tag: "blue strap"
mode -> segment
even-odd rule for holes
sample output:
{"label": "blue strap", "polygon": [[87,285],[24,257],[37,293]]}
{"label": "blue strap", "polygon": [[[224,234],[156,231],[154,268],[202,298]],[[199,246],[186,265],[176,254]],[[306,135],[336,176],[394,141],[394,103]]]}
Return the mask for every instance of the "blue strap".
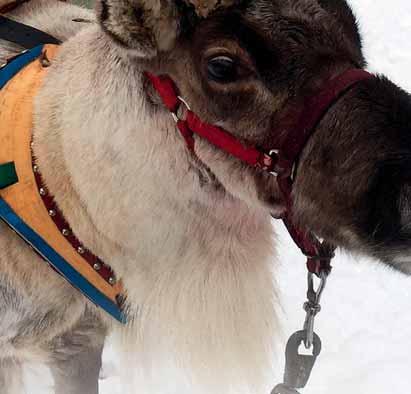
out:
{"label": "blue strap", "polygon": [[43,45],[40,45],[22,54],[15,58],[9,63],[4,67],[0,69],[0,90],[20,71],[26,66],[33,61],[38,58],[41,54],[43,49]]}
{"label": "blue strap", "polygon": [[126,318],[119,306],[106,296],[78,272],[60,255],[52,248],[31,228],[19,217],[5,201],[4,199],[0,198],[0,218],[6,223],[31,246],[67,280],[91,300],[95,304],[100,307],[117,320],[122,323],[126,323]]}

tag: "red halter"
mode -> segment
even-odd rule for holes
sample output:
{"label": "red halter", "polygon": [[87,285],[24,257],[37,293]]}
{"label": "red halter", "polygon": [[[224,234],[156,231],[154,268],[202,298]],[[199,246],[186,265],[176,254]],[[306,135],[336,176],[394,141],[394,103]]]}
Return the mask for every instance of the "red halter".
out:
{"label": "red halter", "polygon": [[[320,121],[332,106],[347,92],[359,82],[370,79],[372,75],[362,69],[351,69],[328,81],[325,87],[317,94],[307,100],[299,117],[293,125],[281,127],[281,133],[286,136],[283,143],[269,152],[264,151],[251,146],[246,146],[235,137],[221,128],[204,122],[191,110],[183,98],[179,96],[177,87],[171,78],[165,75],[157,76],[147,72],[146,74],[167,108],[172,114],[180,131],[190,150],[194,150],[194,140],[193,135],[197,134],[215,146],[249,165],[271,173],[277,177],[277,181],[286,203],[286,213],[282,218],[292,238],[307,258],[307,266],[309,271],[319,276],[323,272],[329,272],[331,268],[330,264],[335,248],[327,243],[322,243],[312,233],[296,227],[293,223],[292,216],[292,193],[293,174],[297,166],[297,161],[309,139],[316,129]],[[178,118],[177,113],[182,104],[186,107],[186,114],[185,119]]]}

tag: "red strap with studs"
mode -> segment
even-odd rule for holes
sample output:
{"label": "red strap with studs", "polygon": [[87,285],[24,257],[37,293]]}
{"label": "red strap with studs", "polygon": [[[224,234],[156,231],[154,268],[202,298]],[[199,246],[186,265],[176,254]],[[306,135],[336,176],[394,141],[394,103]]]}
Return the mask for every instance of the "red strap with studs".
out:
{"label": "red strap with studs", "polygon": [[[57,204],[45,185],[42,178],[38,165],[34,165],[33,169],[38,189],[43,202],[47,209],[51,218],[59,230],[73,247],[82,257],[105,281],[111,285],[116,284],[116,280],[115,275],[111,268],[84,246],[79,240],[74,233]],[[33,156],[33,163],[37,162]]]}

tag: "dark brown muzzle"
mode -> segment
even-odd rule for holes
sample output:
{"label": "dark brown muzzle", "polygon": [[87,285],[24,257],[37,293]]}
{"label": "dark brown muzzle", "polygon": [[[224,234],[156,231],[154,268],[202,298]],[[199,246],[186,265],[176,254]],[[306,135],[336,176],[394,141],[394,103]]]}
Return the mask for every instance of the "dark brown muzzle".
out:
{"label": "dark brown muzzle", "polygon": [[411,96],[384,77],[376,77],[358,84],[338,101],[327,113],[321,121],[303,153],[295,183],[294,195],[295,217],[300,223],[314,230],[321,236],[349,249],[367,253],[410,273],[407,262],[411,260],[408,256],[411,251]]}

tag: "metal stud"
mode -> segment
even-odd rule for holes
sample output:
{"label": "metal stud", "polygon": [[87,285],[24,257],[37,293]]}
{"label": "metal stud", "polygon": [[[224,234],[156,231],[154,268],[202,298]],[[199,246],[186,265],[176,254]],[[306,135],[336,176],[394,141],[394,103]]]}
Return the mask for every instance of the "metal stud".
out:
{"label": "metal stud", "polygon": [[93,270],[99,271],[101,268],[101,264],[99,263],[94,263],[93,268],[95,269]]}
{"label": "metal stud", "polygon": [[70,231],[67,229],[63,229],[62,231],[62,235],[66,237],[70,234]]}
{"label": "metal stud", "polygon": [[54,217],[56,216],[56,211],[51,209],[50,211],[49,209],[49,216]]}
{"label": "metal stud", "polygon": [[110,285],[114,285],[116,283],[116,279],[113,277],[109,277],[108,281]]}
{"label": "metal stud", "polygon": [[41,196],[45,196],[47,193],[45,188],[41,188],[40,187],[39,192]]}
{"label": "metal stud", "polygon": [[5,68],[3,67],[7,66],[8,63],[4,63],[0,65],[0,69]]}
{"label": "metal stud", "polygon": [[85,251],[84,247],[80,246],[77,248],[78,253],[82,255],[83,253],[84,255]]}
{"label": "metal stud", "polygon": [[33,166],[33,171],[36,173],[40,172],[39,171],[39,167],[36,165]]}

